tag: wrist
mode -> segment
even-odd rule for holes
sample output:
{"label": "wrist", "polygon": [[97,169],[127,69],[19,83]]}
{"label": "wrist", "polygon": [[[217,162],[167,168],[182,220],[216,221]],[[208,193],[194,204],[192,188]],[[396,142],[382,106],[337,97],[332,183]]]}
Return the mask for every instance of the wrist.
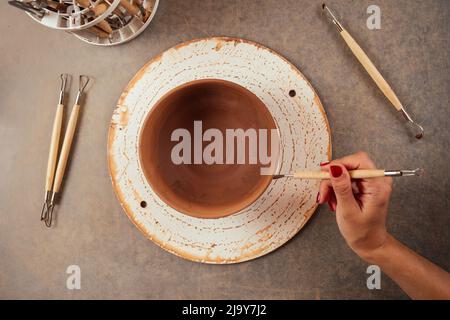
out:
{"label": "wrist", "polygon": [[394,239],[390,234],[386,233],[386,236],[383,242],[377,246],[369,249],[359,250],[354,250],[356,254],[360,257],[365,261],[369,263],[375,264],[379,264],[383,259],[384,256],[386,256],[386,252],[390,250],[395,241],[395,237]]}

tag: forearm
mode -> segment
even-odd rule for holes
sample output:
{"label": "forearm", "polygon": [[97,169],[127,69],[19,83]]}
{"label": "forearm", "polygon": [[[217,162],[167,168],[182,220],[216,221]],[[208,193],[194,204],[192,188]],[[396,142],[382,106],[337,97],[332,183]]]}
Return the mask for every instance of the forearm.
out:
{"label": "forearm", "polygon": [[362,258],[371,263],[377,265],[413,299],[450,299],[450,274],[411,250],[391,236],[389,234],[386,242],[383,246],[370,253],[361,254]]}

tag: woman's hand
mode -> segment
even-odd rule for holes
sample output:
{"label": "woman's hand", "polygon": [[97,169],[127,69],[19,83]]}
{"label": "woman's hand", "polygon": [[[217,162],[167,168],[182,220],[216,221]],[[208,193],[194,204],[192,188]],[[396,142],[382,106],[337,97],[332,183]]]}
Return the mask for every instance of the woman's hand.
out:
{"label": "woman's hand", "polygon": [[383,247],[387,241],[388,235],[385,225],[390,195],[392,190],[392,178],[388,177],[363,179],[351,181],[348,170],[363,169],[373,169],[377,168],[365,152],[360,152],[355,154],[331,161],[331,163],[321,164],[323,170],[330,172],[331,180],[322,180],[317,200],[321,204],[327,202],[331,210],[336,212],[336,217],[339,229],[349,246],[361,257],[366,260],[370,260],[373,253],[378,249]]}
{"label": "woman's hand", "polygon": [[339,229],[341,233],[351,248],[362,258],[368,262],[377,265],[407,293],[410,297],[418,299],[450,299],[450,274],[409,249],[387,233],[385,225],[392,183],[392,179],[388,177],[365,179],[351,181],[347,170],[364,169],[375,169],[375,165],[365,153],[360,152],[322,165],[323,170],[331,172],[331,179],[322,181],[317,199],[318,203],[328,203],[332,211],[336,211],[336,217]]}

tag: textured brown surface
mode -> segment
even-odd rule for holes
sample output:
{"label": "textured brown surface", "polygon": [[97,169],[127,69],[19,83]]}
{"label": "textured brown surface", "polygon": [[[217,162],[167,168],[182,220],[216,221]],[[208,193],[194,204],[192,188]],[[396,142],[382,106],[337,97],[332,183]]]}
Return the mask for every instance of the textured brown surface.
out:
{"label": "textured brown surface", "polygon": [[[281,53],[298,66],[319,93],[331,124],[335,158],[361,149],[368,151],[379,165],[388,168],[425,167],[427,174],[423,179],[398,179],[395,183],[388,222],[390,231],[412,248],[448,270],[450,246],[450,178],[448,161],[449,113],[449,34],[450,10],[447,1],[333,1],[328,4],[342,15],[345,26],[371,57],[412,113],[425,126],[426,136],[421,142],[407,136],[403,121],[368,78],[332,27],[320,15],[320,1],[175,1],[163,0],[149,30],[128,44],[112,48],[100,48],[87,45],[68,34],[47,29],[36,24],[22,13],[2,2],[0,6],[5,18],[0,21],[2,33],[0,45],[0,140],[2,173],[0,187],[0,298],[362,298],[406,298],[401,290],[386,277],[382,277],[382,291],[369,291],[365,285],[365,264],[349,250],[339,233],[333,216],[325,207],[320,209],[304,229],[282,248],[260,259],[236,265],[211,266],[186,261],[164,251],[144,238],[123,213],[114,195],[108,175],[106,160],[107,130],[112,111],[124,87],[141,66],[156,54],[180,42],[193,38],[215,35],[237,36],[257,41]],[[38,220],[42,199],[49,136],[57,99],[58,76],[60,72],[85,73],[96,77],[80,120],[80,128],[66,180],[55,230],[46,230]],[[72,264],[80,265],[82,272],[82,290],[67,291],[65,269]],[[372,31],[366,28],[366,9],[369,4],[379,4],[382,12],[382,30]],[[76,83],[69,97],[73,102]]]}

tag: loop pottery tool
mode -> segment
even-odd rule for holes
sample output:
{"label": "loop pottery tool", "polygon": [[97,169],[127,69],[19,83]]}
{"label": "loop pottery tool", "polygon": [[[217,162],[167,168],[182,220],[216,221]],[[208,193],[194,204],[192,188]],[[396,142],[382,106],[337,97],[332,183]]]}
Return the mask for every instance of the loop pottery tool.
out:
{"label": "loop pottery tool", "polygon": [[[423,175],[423,169],[418,168],[414,170],[393,170],[371,169],[366,169],[350,170],[349,172],[351,179],[364,179],[380,177],[389,176],[393,177],[404,176],[419,176]],[[317,179],[319,180],[330,179],[330,173],[325,171],[299,171],[294,173],[288,174],[282,174],[274,175],[272,179],[277,179],[287,177],[295,178],[300,179]]]}
{"label": "loop pottery tool", "polygon": [[366,54],[337,19],[331,10],[324,4],[322,4],[322,8],[328,18],[337,28],[340,34],[353,53],[379,88],[391,103],[395,107],[397,111],[401,112],[405,119],[416,128],[415,138],[420,139],[423,137],[424,131],[423,127],[414,121],[406,111],[404,107],[393,90]]}
{"label": "loop pottery tool", "polygon": [[[54,207],[55,205],[55,196],[60,190],[70,151],[73,139],[75,134],[80,107],[80,99],[89,81],[89,77],[84,75],[79,75],[79,87],[75,103],[72,109],[66,130],[57,165],[56,172],[54,176],[53,186],[54,187],[46,190],[46,201],[44,205],[41,217],[47,227],[51,227]],[[52,141],[50,151],[50,158],[56,158],[57,146],[57,142],[54,146],[54,139],[52,133]],[[47,173],[47,179],[51,180],[53,174],[48,172]],[[55,127],[59,127],[58,132],[60,131],[60,120],[59,120],[59,125],[54,125],[54,134],[55,132]],[[54,160],[53,159],[51,167],[54,169]],[[62,111],[61,116],[62,118]]]}
{"label": "loop pottery tool", "polygon": [[61,130],[62,121],[64,106],[64,97],[68,76],[67,74],[60,74],[61,81],[61,85],[60,90],[59,99],[53,124],[47,167],[46,179],[45,188],[45,198],[43,206],[41,213],[41,220],[47,224],[48,220],[51,225],[51,218],[49,219],[49,207],[51,203],[52,191],[58,150]]}

